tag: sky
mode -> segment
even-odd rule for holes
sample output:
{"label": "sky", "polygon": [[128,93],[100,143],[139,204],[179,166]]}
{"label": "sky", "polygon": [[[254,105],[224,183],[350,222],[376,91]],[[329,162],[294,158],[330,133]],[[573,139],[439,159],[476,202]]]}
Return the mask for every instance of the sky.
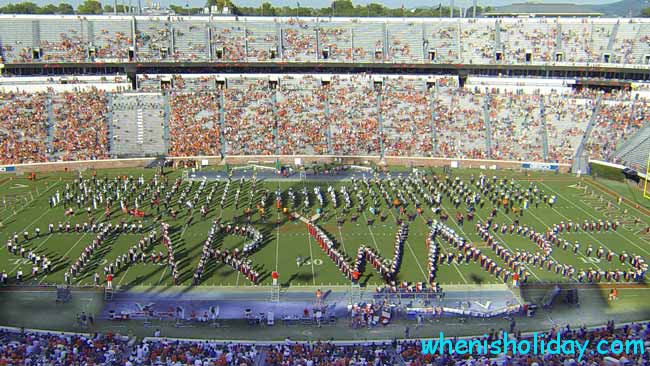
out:
{"label": "sky", "polygon": [[[450,0],[352,0],[353,4],[379,3],[392,8],[401,7],[402,3],[407,8],[430,6],[435,6],[441,3],[448,5]],[[234,3],[240,6],[259,6],[262,1],[267,1],[271,3],[275,6],[296,6],[296,0],[233,0]],[[542,3],[562,3],[589,4],[604,4],[619,1],[616,0],[535,0],[535,2]],[[188,5],[192,7],[197,7],[205,5],[205,0],[151,0],[155,2],[160,2],[163,7],[172,4],[183,6]],[[66,2],[75,6],[84,0],[18,0],[14,1],[6,0],[0,0],[0,5],[25,1],[30,1],[40,5],[53,3]],[[478,0],[479,6],[498,6],[524,2],[527,0]],[[325,7],[331,5],[331,0],[299,0],[301,6],[308,7]],[[455,6],[462,7],[471,6],[473,0],[454,0]],[[100,0],[100,2],[108,2],[112,3],[112,0]],[[120,4],[122,0],[117,0]]]}

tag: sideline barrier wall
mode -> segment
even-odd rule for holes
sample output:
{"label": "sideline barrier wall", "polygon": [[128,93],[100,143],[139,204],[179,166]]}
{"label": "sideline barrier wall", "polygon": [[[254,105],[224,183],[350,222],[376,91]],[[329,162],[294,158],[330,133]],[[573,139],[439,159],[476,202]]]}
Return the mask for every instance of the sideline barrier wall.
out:
{"label": "sideline barrier wall", "polygon": [[[209,165],[231,164],[240,165],[251,163],[262,163],[273,164],[277,161],[283,164],[294,165],[299,158],[302,164],[319,163],[338,163],[357,165],[379,165],[396,166],[435,167],[452,166],[453,161],[457,164],[456,168],[482,168],[491,170],[498,169],[528,169],[524,166],[534,166],[538,168],[529,170],[557,171],[561,173],[569,173],[571,166],[567,164],[556,164],[499,160],[463,159],[416,157],[398,157],[388,156],[383,159],[377,156],[281,155],[247,155],[243,156],[227,156],[223,159],[217,156],[166,157],[170,161],[196,161],[200,163],[206,160]],[[145,167],[157,158],[132,158],[130,159],[114,159],[22,164],[0,166],[0,173],[18,173],[69,171],[91,169],[132,168]]]}

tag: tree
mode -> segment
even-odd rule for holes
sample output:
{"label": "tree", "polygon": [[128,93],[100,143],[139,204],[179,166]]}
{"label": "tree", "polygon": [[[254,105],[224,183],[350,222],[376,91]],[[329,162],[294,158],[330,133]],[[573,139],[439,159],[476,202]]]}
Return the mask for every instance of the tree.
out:
{"label": "tree", "polygon": [[650,17],[650,8],[644,8],[643,10],[642,8],[641,15],[644,17]]}
{"label": "tree", "polygon": [[[120,13],[127,13],[128,11],[128,6],[120,4],[118,4],[117,7],[117,12]],[[114,11],[114,9],[112,5],[105,5],[103,9],[103,12],[106,13],[113,13]]]}
{"label": "tree", "polygon": [[73,6],[67,3],[60,3],[58,7],[58,13],[61,14],[74,14],[74,10]]}
{"label": "tree", "polygon": [[80,4],[77,9],[77,12],[81,14],[102,14],[102,6],[100,2],[96,0],[85,0],[84,3]]}
{"label": "tree", "polygon": [[22,2],[24,3],[9,4],[1,8],[0,9],[0,13],[17,14],[35,14],[39,13],[40,9],[37,5],[31,2]]}
{"label": "tree", "polygon": [[262,15],[267,16],[276,16],[277,14],[277,10],[273,7],[271,3],[267,2],[263,2],[261,7],[262,9]]}

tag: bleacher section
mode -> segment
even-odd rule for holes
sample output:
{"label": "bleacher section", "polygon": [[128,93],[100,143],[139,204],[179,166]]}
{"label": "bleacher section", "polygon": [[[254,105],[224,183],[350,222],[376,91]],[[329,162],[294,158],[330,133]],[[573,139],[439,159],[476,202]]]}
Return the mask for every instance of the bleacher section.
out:
{"label": "bleacher section", "polygon": [[[5,162],[51,161],[168,155],[175,156],[270,155],[327,155],[410,156],[571,163],[579,151],[586,151],[586,157],[603,160],[636,154],[635,148],[618,155],[614,154],[638,131],[646,127],[645,118],[650,109],[644,84],[637,84],[634,91],[622,91],[608,94],[571,89],[576,80],[564,79],[471,77],[462,89],[456,76],[438,76],[343,74],[141,74],[137,80],[138,92],[96,88],[92,82],[119,82],[121,78],[82,77],[69,79],[75,84],[62,84],[60,78],[1,78],[0,86],[11,85],[19,94],[3,94],[2,111],[9,116],[0,126],[2,147],[7,151],[20,142],[20,150],[6,154]],[[72,85],[83,91],[62,88]]]}
{"label": "bleacher section", "polygon": [[129,61],[131,56],[135,56],[135,51],[130,56],[130,50],[135,50],[132,29],[132,20],[125,17],[112,17],[88,17],[88,34],[89,44],[88,48],[93,59],[97,61]]}
{"label": "bleacher section", "polygon": [[0,93],[0,115],[5,116],[0,121],[0,164],[10,164],[16,162],[41,162],[48,161],[49,155],[46,144],[48,137],[48,117],[46,107],[46,94],[42,93],[28,94]]}
{"label": "bleacher section", "polygon": [[33,24],[31,19],[27,18],[16,19],[13,17],[2,17],[0,20],[0,42],[2,54],[1,54],[3,62],[26,62],[32,59],[31,50],[34,46],[32,28]]}
{"label": "bleacher section", "polygon": [[195,62],[215,61],[220,62],[344,62],[407,63],[523,64],[566,63],[583,65],[596,63],[607,64],[619,63],[650,64],[650,23],[647,19],[569,18],[535,18],[531,19],[507,18],[452,19],[448,18],[338,18],[332,19],[310,18],[138,16],[120,16],[0,15],[0,42],[5,63],[45,62],[131,61],[136,62],[172,60]]}
{"label": "bleacher section", "polygon": [[206,61],[210,60],[209,31],[209,26],[207,22],[188,19],[186,20],[181,18],[172,23],[173,33],[173,59],[181,61]]}
{"label": "bleacher section", "polygon": [[108,109],[106,93],[98,90],[88,90],[82,93],[66,92],[59,94],[55,94],[52,99],[53,121],[53,147],[52,156],[54,161],[63,161],[86,160],[104,159],[108,157],[108,131],[106,117]]}
{"label": "bleacher section", "polygon": [[633,136],[616,151],[613,157],[614,161],[620,162],[633,169],[645,173],[650,155],[650,126],[646,126]]}
{"label": "bleacher section", "polygon": [[163,97],[158,93],[129,93],[113,95],[111,107],[113,133],[111,142],[112,146],[111,152],[114,157],[126,157],[157,156],[165,154],[164,129],[164,119]]}

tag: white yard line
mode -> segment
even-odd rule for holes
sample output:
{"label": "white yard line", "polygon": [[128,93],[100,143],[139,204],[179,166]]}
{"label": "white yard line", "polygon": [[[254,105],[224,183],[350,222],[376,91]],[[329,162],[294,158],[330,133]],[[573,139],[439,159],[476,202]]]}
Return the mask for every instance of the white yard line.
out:
{"label": "white yard line", "polygon": [[[558,192],[555,191],[547,185],[540,181],[541,186],[542,185],[562,199],[567,202],[571,203],[572,205],[592,218],[596,220],[600,220],[599,218],[593,215],[576,204],[571,200],[567,199]],[[614,233],[642,251],[647,254],[650,254],[650,251],[647,250],[641,247],[626,237],[622,235],[617,231],[613,231]]]}
{"label": "white yard line", "polygon": [[[370,225],[366,225],[368,229],[375,246],[378,252],[380,252],[380,250],[378,244],[376,240],[373,232]],[[366,214],[365,211],[363,213],[364,217],[366,220],[367,221],[368,219]]]}
{"label": "white yard line", "polygon": [[312,279],[314,287],[316,285],[315,280],[315,274],[314,261],[315,259],[313,254],[311,237],[312,236],[308,235],[308,239],[310,256],[311,269],[312,273]]}
{"label": "white yard line", "polygon": [[19,232],[17,233],[20,235],[23,233],[29,228],[37,222],[45,215],[49,212],[46,210],[37,218],[25,227]]}
{"label": "white yard line", "polygon": [[126,278],[131,267],[131,265],[129,265],[124,273],[123,277],[122,275],[117,285],[120,286],[125,278]]}
{"label": "white yard line", "polygon": [[[280,226],[278,226],[276,232],[276,243],[275,270],[277,273],[278,269],[279,252],[280,240]],[[280,219],[280,215],[278,211],[277,215],[277,219]]]}
{"label": "white yard line", "polygon": [[[37,200],[46,193],[52,188],[58,185],[58,182],[49,187],[40,194],[26,204],[20,209],[16,211],[11,215],[4,219],[4,221],[6,221],[10,218],[16,215],[29,207],[29,205]],[[47,213],[48,211],[47,210],[43,213]]]}
{"label": "white yard line", "polygon": [[[531,210],[530,212],[526,212],[532,215],[535,219],[543,225],[548,227],[549,226],[534,214],[533,214]],[[600,241],[587,232],[583,231],[585,233],[596,240],[597,241],[602,245],[609,250],[609,248]],[[586,259],[588,257],[580,250],[576,251],[581,257]],[[553,209],[554,211],[565,219],[569,218],[562,214],[554,208]],[[593,263],[589,262],[594,265],[595,265],[598,269],[602,271],[602,269],[597,263]],[[552,259],[559,263],[555,258],[551,256]]]}
{"label": "white yard line", "polygon": [[[86,235],[86,233],[85,233],[68,249],[69,250],[65,252],[61,258],[64,259],[65,259],[68,254],[81,242]],[[49,274],[44,275],[39,282],[39,284],[43,282],[48,276]]]}
{"label": "white yard line", "polygon": [[162,281],[166,273],[167,269],[169,265],[170,264],[165,264],[165,267],[163,273],[162,273],[160,278],[156,285],[156,286],[160,285],[160,284]]}
{"label": "white yard line", "polygon": [[[33,249],[31,249],[35,252],[43,246],[53,235],[51,233],[44,241],[39,244],[39,246]],[[10,272],[8,273],[10,274],[16,271],[16,269],[22,265],[24,264],[19,264]]]}
{"label": "white yard line", "polygon": [[[466,284],[470,284],[460,270],[457,263],[456,262],[452,262],[453,266],[456,270],[460,276]],[[444,244],[447,244],[443,241],[445,240],[439,240],[442,244],[441,246],[444,246],[445,251],[448,251],[446,246]],[[426,226],[426,221],[422,215],[419,215],[419,216]],[[427,256],[429,255],[427,252]]]}
{"label": "white yard line", "polygon": [[[428,284],[428,276],[422,267],[414,251],[410,245],[407,238],[406,238],[405,242],[405,246],[408,247],[408,248],[414,259],[424,278],[424,282]],[[390,207],[386,207],[391,214],[394,219],[397,220],[396,216],[395,215]],[[465,282],[467,283],[466,279]]]}
{"label": "white yard line", "polygon": [[[540,278],[528,265],[528,264],[524,262],[520,262],[539,282],[543,282]],[[515,253],[505,241],[497,234],[499,233],[494,233],[496,237],[500,239],[502,245],[504,245],[510,252],[514,254]],[[453,222],[456,227],[459,228],[460,232],[464,235],[467,240],[469,240],[469,236],[465,233],[461,226],[456,223],[454,219],[448,219]],[[441,205],[441,209],[446,212],[446,213],[450,218],[451,216],[447,210]],[[478,211],[475,211],[476,215],[476,217],[480,219],[481,218],[479,215]]]}

